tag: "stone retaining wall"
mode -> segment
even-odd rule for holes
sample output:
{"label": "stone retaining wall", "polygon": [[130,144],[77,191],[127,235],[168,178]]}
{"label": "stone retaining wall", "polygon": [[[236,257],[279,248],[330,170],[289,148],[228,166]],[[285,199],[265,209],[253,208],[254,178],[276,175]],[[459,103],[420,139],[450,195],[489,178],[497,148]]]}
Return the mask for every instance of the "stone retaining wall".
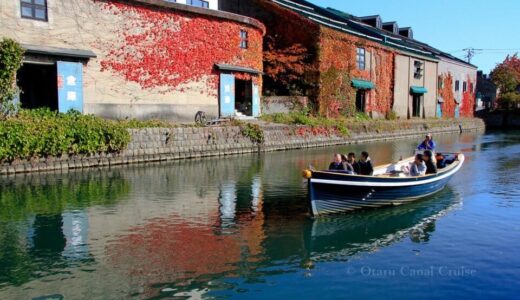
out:
{"label": "stone retaining wall", "polygon": [[37,172],[94,167],[106,167],[116,165],[174,160],[247,153],[276,151],[349,144],[381,140],[387,140],[417,136],[423,136],[427,131],[434,134],[443,133],[458,133],[462,131],[480,131],[486,129],[481,119],[465,119],[455,123],[452,121],[418,122],[396,122],[391,130],[387,128],[378,128],[373,124],[382,124],[387,127],[389,123],[376,123],[356,124],[349,127],[351,133],[349,137],[333,135],[315,135],[308,133],[304,135],[296,134],[298,126],[275,125],[262,126],[264,133],[264,143],[258,144],[242,134],[240,128],[231,126],[221,127],[151,128],[130,130],[132,140],[126,149],[120,153],[103,153],[99,154],[40,158],[31,160],[22,160],[4,164],[0,166],[0,175],[29,172]]}
{"label": "stone retaining wall", "polygon": [[487,127],[491,129],[520,129],[520,112],[493,112],[491,113],[485,112],[481,115]]}

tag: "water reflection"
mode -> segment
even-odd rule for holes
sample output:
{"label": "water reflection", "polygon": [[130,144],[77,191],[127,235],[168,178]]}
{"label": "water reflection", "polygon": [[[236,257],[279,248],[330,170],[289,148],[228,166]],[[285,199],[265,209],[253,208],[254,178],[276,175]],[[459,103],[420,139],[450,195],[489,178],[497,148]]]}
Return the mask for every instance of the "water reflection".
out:
{"label": "water reflection", "polygon": [[[330,217],[313,220],[303,215],[288,219],[276,214],[265,216],[259,208],[264,202],[255,176],[250,187],[244,187],[242,200],[248,199],[248,209],[237,209],[236,200],[241,187],[224,186],[229,193],[220,192],[220,214],[214,217],[215,230],[195,223],[175,213],[164,218],[151,220],[145,224],[131,228],[128,234],[120,236],[110,244],[106,251],[110,255],[108,260],[120,273],[133,278],[132,283],[138,283],[144,297],[190,295],[194,291],[232,290],[235,286],[226,281],[222,282],[223,278],[244,278],[250,282],[262,281],[270,275],[292,272],[300,268],[310,269],[318,262],[347,260],[361,252],[372,252],[408,237],[413,241],[419,243],[427,242],[434,230],[437,218],[460,206],[460,198],[450,188],[430,200],[401,207],[364,212],[357,214]],[[231,199],[235,204],[222,208],[225,199]]]}
{"label": "water reflection", "polygon": [[62,272],[76,262],[82,264],[92,263],[92,258],[88,249],[88,219],[84,209],[94,205],[107,205],[114,204],[129,191],[129,185],[118,172],[75,172],[65,176],[58,174],[48,174],[44,177],[28,176],[5,179],[1,182],[0,203],[0,287],[7,284],[20,285],[33,279]]}
{"label": "water reflection", "polygon": [[[306,187],[298,172],[310,163],[318,167],[327,166],[332,153],[368,150],[376,162],[387,162],[407,155],[418,142],[413,139],[394,142],[284,152],[116,168],[111,170],[50,174],[2,180],[0,186],[0,298],[30,298],[45,295],[62,295],[66,298],[123,298],[212,297],[220,292],[232,294],[240,287],[238,282],[263,285],[271,278],[304,271],[311,276],[320,264],[350,261],[363,254],[370,254],[404,241],[422,245],[429,244],[436,233],[437,219],[462,206],[461,189],[448,188],[425,201],[403,206],[311,220],[308,213]],[[478,180],[475,161],[483,158],[473,154],[480,151],[500,151],[485,140],[476,144],[474,135],[458,137],[442,136],[437,139],[447,151],[469,148],[467,171],[460,182]],[[507,172],[517,172],[518,162],[513,157],[496,163]],[[500,175],[495,178],[497,184],[509,184]]]}

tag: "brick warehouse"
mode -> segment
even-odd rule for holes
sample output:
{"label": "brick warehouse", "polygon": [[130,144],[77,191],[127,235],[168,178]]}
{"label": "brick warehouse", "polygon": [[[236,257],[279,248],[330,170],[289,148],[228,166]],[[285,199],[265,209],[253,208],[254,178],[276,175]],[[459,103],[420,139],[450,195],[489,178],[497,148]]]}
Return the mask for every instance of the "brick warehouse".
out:
{"label": "brick warehouse", "polygon": [[[368,114],[373,117],[381,117],[393,110],[400,118],[473,116],[475,96],[476,67],[413,38],[413,30],[409,27],[399,27],[397,22],[383,22],[380,16],[357,17],[331,8],[323,8],[304,0],[221,0],[221,9],[253,17],[264,23],[267,29],[266,40],[267,52],[272,51],[282,57],[271,61],[264,56],[265,73],[264,79],[265,87],[264,92],[284,93],[287,95],[294,91],[279,89],[280,80],[270,76],[269,64],[273,64],[277,73],[285,63],[286,74],[302,76],[286,76],[294,79],[287,86],[298,86],[297,91],[309,96],[318,108],[321,114],[328,116],[349,113],[354,109]],[[299,55],[306,59],[305,69],[293,64],[291,58]],[[455,78],[459,87],[446,82],[450,78]],[[306,51],[297,51],[301,47]]]}
{"label": "brick warehouse", "polygon": [[396,22],[383,22],[380,16],[356,17],[331,8],[323,8],[302,0],[241,0],[179,1],[141,0],[125,1],[103,0],[16,0],[0,6],[1,36],[14,38],[26,48],[25,63],[18,75],[18,82],[23,91],[20,98],[23,107],[30,108],[44,106],[65,111],[71,108],[110,118],[158,118],[190,122],[198,111],[205,111],[210,118],[238,115],[256,116],[260,114],[261,94],[278,96],[307,95],[320,114],[328,116],[351,115],[357,111],[366,113],[374,118],[383,117],[393,110],[400,118],[473,116],[475,97],[476,67],[415,39],[411,27],[399,27]]}
{"label": "brick warehouse", "polygon": [[202,7],[154,0],[115,1],[85,0],[25,0],[21,1],[3,1],[0,7],[0,36],[16,39],[26,50],[24,64],[18,75],[18,83],[23,91],[20,96],[22,107],[33,108],[42,106],[65,111],[71,108],[84,112],[111,118],[160,118],[181,121],[192,121],[197,111],[205,111],[209,117],[233,115],[237,112],[246,115],[257,116],[259,112],[262,80],[262,45],[265,28],[261,23],[251,18],[212,9],[217,7],[217,1],[189,1]]}

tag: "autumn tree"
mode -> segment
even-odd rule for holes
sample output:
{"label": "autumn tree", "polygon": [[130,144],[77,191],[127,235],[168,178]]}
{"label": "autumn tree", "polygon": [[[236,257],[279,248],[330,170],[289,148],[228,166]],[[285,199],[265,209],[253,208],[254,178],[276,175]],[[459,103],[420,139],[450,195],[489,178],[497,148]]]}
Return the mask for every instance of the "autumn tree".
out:
{"label": "autumn tree", "polygon": [[491,73],[491,79],[497,86],[500,90],[500,96],[498,100],[501,106],[508,108],[518,106],[520,103],[520,94],[518,91],[520,84],[520,59],[517,54],[510,56],[508,55],[504,61],[496,66],[494,70]]}

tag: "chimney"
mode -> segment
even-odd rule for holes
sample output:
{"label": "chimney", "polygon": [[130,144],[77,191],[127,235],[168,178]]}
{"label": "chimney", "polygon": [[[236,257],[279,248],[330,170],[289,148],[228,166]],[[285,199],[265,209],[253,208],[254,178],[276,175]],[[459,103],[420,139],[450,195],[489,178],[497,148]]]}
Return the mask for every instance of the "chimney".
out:
{"label": "chimney", "polygon": [[404,27],[399,29],[399,35],[412,39],[413,39],[413,31],[411,27]]}
{"label": "chimney", "polygon": [[380,29],[382,29],[382,20],[380,16],[378,15],[373,15],[375,16],[371,16],[359,17],[359,20],[364,23],[373,27]]}
{"label": "chimney", "polygon": [[386,30],[387,31],[391,32],[397,35],[399,34],[399,28],[397,23],[395,22],[384,22],[386,23],[382,23],[382,29]]}

